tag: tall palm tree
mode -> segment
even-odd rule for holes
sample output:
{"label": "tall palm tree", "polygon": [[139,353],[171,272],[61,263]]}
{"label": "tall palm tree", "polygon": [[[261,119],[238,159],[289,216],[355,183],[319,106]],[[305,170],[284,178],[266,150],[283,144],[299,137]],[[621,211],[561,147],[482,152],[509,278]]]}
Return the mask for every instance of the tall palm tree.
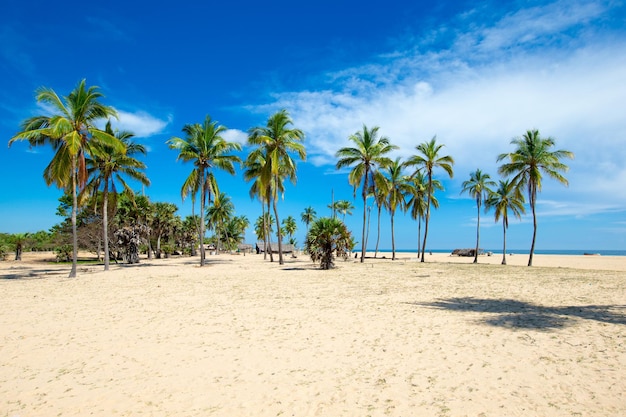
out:
{"label": "tall palm tree", "polygon": [[442,168],[452,179],[453,175],[453,168],[454,160],[450,155],[440,156],[441,148],[445,145],[436,143],[436,137],[433,137],[430,141],[417,145],[416,149],[420,154],[412,156],[406,161],[406,166],[415,166],[419,170],[423,170],[428,178],[427,187],[427,201],[425,221],[425,227],[421,258],[421,262],[425,262],[425,250],[427,239],[430,216],[430,209],[434,192],[433,180],[433,173],[436,168]]}
{"label": "tall palm tree", "polygon": [[474,172],[470,173],[470,179],[463,182],[461,193],[467,192],[476,200],[477,208],[477,226],[476,243],[475,254],[473,263],[477,263],[478,258],[480,231],[480,213],[483,200],[486,199],[491,191],[490,187],[495,186],[495,182],[490,179],[490,175],[482,172],[479,168]]}
{"label": "tall palm tree", "polygon": [[98,87],[94,86],[87,88],[83,78],[67,97],[60,98],[54,90],[45,87],[39,88],[36,92],[36,101],[52,108],[53,115],[35,116],[24,121],[21,126],[22,130],[9,140],[9,145],[18,140],[28,140],[32,147],[48,143],[56,152],[44,172],[44,178],[48,186],[54,184],[65,190],[71,189],[73,199],[71,216],[73,243],[72,266],[69,277],[75,277],[77,268],[77,252],[78,248],[76,220],[78,204],[78,187],[83,188],[87,181],[87,173],[85,165],[85,156],[90,150],[92,141],[99,141],[112,147],[120,152],[124,152],[124,145],[111,135],[95,127],[99,120],[116,117],[116,112],[112,107],[104,105],[99,101],[103,96]]}
{"label": "tall palm tree", "polygon": [[[377,258],[379,247],[380,238],[381,220],[382,209],[385,205],[385,201],[387,197],[388,189],[388,183],[386,177],[382,175],[380,171],[375,171],[373,175],[373,184],[370,189],[370,193],[374,198],[375,203],[377,208],[377,236],[375,248],[374,258]],[[369,223],[368,225],[368,232],[369,230]]]}
{"label": "tall palm tree", "polygon": [[363,217],[362,242],[362,248],[360,262],[364,262],[366,247],[366,238],[367,206],[366,201],[370,188],[373,183],[372,174],[378,167],[383,168],[389,165],[392,161],[385,155],[398,147],[390,144],[388,137],[378,137],[379,126],[369,129],[364,124],[362,131],[358,131],[354,134],[350,135],[348,139],[354,143],[355,147],[345,147],[336,152],[336,156],[340,158],[336,165],[336,169],[353,166],[348,178],[351,185],[353,185],[355,192],[362,181]]}
{"label": "tall palm tree", "polygon": [[567,186],[569,181],[561,174],[569,169],[561,160],[565,158],[573,158],[575,154],[566,150],[551,150],[555,144],[555,140],[551,138],[541,138],[539,130],[529,130],[521,137],[515,138],[510,142],[518,148],[513,152],[500,154],[496,161],[508,160],[509,162],[503,164],[498,170],[501,175],[513,175],[512,182],[519,188],[527,187],[529,202],[533,217],[533,234],[529,258],[528,266],[532,266],[532,262],[535,246],[537,226],[536,211],[536,205],[537,193],[542,189],[542,173]]}
{"label": "tall palm tree", "polygon": [[[427,204],[427,188],[428,190],[427,180],[423,173],[418,171],[414,176],[405,177],[405,184],[409,198],[407,202],[407,208],[410,212],[412,218],[418,221],[418,236],[417,256],[419,257],[421,253],[421,221],[425,216]],[[433,190],[444,190],[439,180],[433,179]],[[439,202],[434,193],[431,197],[431,204],[436,210],[439,206]]]}
{"label": "tall palm tree", "polygon": [[301,214],[301,220],[306,226],[306,231],[308,234],[308,229],[310,224],[316,219],[316,211],[311,206],[307,206]]}
{"label": "tall palm tree", "polygon": [[109,120],[105,128],[105,132],[117,138],[125,147],[125,152],[116,151],[114,147],[101,143],[94,143],[91,150],[91,157],[86,160],[88,174],[91,179],[85,188],[86,194],[91,193],[92,196],[97,197],[98,190],[102,189],[103,195],[102,211],[103,227],[104,259],[104,271],[109,270],[108,211],[110,191],[112,195],[114,208],[116,204],[117,190],[116,181],[122,186],[122,190],[132,199],[134,195],[132,188],[124,181],[124,176],[139,182],[144,185],[149,186],[150,182],[146,175],[140,171],[147,167],[144,163],[134,158],[133,155],[140,154],[146,155],[146,150],[144,146],[132,141],[133,133],[125,131],[114,132]]}
{"label": "tall palm tree", "polygon": [[485,201],[486,208],[495,208],[495,219],[496,223],[502,216],[503,230],[503,254],[502,265],[506,265],[506,231],[508,228],[508,215],[509,209],[517,219],[521,219],[521,215],[525,213],[524,202],[524,198],[518,187],[512,182],[508,180],[499,180],[498,190],[490,192],[488,197]]}
{"label": "tall palm tree", "polygon": [[387,186],[387,197],[385,200],[385,205],[390,214],[391,222],[392,254],[392,260],[396,260],[394,227],[394,220],[395,212],[399,208],[403,211],[406,205],[405,199],[406,187],[403,178],[402,171],[404,166],[399,157],[397,158],[385,169]]}
{"label": "tall palm tree", "polygon": [[[283,193],[283,181],[288,178],[295,184],[297,180],[295,163],[290,154],[295,153],[302,160],[306,160],[306,152],[303,144],[304,134],[300,129],[288,127],[294,123],[284,109],[270,116],[265,126],[253,127],[249,132],[248,144],[258,147],[251,154],[252,160],[259,159],[254,154],[260,154],[264,156],[264,162],[260,176],[262,185],[270,185],[270,198],[272,202],[277,226],[280,225],[277,204],[279,193]],[[279,264],[284,264],[282,253],[282,237],[281,228],[277,227]]]}
{"label": "tall palm tree", "polygon": [[262,234],[264,245],[264,261],[269,251],[270,262],[274,262],[273,253],[271,246],[271,224],[267,221],[273,219],[269,214],[271,211],[271,194],[272,183],[263,183],[262,178],[263,171],[266,165],[266,160],[264,155],[260,152],[254,152],[249,154],[244,164],[246,168],[244,172],[244,179],[247,181],[253,181],[249,193],[251,199],[258,198],[261,203],[262,209],[262,214],[261,218],[264,231]]}
{"label": "tall palm tree", "polygon": [[193,162],[194,168],[183,184],[183,190],[195,190],[196,184],[200,190],[201,197],[200,212],[201,219],[200,226],[200,240],[201,266],[205,265],[204,237],[206,220],[205,203],[211,201],[211,194],[217,195],[219,191],[213,168],[217,168],[234,175],[235,171],[234,164],[242,162],[239,157],[229,153],[241,150],[241,146],[237,143],[227,141],[221,136],[227,128],[212,120],[208,114],[202,124],[186,124],[182,130],[186,134],[186,138],[173,137],[167,142],[170,148],[180,151],[177,159],[186,162]]}
{"label": "tall palm tree", "polygon": [[207,208],[207,214],[206,216],[208,224],[212,227],[215,232],[217,239],[216,251],[219,253],[220,246],[219,245],[226,230],[225,227],[233,217],[234,211],[234,205],[229,196],[222,192],[220,192],[215,198],[212,205]]}

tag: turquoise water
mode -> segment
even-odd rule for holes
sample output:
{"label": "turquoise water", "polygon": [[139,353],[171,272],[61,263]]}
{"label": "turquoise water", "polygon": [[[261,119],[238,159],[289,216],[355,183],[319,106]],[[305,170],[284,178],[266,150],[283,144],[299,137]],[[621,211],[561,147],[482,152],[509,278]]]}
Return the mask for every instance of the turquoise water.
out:
{"label": "turquoise water", "polygon": [[[626,256],[626,250],[604,250],[591,249],[587,250],[535,250],[535,254],[556,255],[584,255],[585,253],[592,254],[599,254],[605,256]],[[524,250],[512,249],[507,251],[508,254],[512,253],[521,255],[525,254],[529,254],[529,249]],[[418,249],[397,249],[396,253],[416,253]],[[451,253],[454,249],[433,249],[432,253]],[[485,253],[490,251],[496,254],[501,254],[501,249],[484,249]],[[390,253],[390,249],[379,250],[379,252]],[[374,252],[374,249],[368,249],[368,252]],[[426,251],[430,253],[430,250]]]}

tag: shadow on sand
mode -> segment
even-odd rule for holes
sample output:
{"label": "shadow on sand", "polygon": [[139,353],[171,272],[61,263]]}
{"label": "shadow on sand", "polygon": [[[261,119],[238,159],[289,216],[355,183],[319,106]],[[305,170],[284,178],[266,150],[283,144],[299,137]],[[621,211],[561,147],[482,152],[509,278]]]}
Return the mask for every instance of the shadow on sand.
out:
{"label": "shadow on sand", "polygon": [[550,307],[509,299],[486,299],[468,297],[464,298],[450,298],[428,303],[408,303],[410,304],[430,308],[454,311],[485,313],[489,315],[480,321],[486,324],[499,327],[548,330],[563,328],[573,324],[578,319],[592,320],[604,323],[626,325],[626,305],[597,305]]}

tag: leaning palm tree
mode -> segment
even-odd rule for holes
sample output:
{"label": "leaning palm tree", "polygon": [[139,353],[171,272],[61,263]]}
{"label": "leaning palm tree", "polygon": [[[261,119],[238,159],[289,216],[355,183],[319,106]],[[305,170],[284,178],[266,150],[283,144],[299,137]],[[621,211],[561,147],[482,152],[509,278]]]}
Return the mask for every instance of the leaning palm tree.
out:
{"label": "leaning palm tree", "polygon": [[355,193],[361,181],[362,183],[363,215],[362,244],[362,248],[360,262],[364,262],[366,247],[366,240],[367,206],[366,201],[370,188],[373,183],[372,174],[378,167],[383,168],[389,165],[392,161],[385,155],[398,147],[390,144],[388,137],[378,137],[379,126],[369,129],[364,124],[363,129],[348,137],[348,139],[354,143],[355,147],[345,147],[336,152],[336,156],[340,158],[336,165],[336,169],[353,166],[348,178],[350,184],[353,185]]}
{"label": "leaning palm tree", "polygon": [[463,182],[461,193],[467,192],[476,200],[477,208],[477,224],[476,243],[475,254],[473,263],[477,263],[478,258],[480,231],[480,213],[483,200],[486,199],[491,191],[490,187],[497,185],[490,179],[490,175],[482,172],[479,168],[474,172],[470,173],[470,179]]}
{"label": "leaning palm tree", "polygon": [[86,186],[84,195],[91,194],[97,203],[97,194],[101,188],[103,201],[102,208],[104,256],[104,271],[109,270],[108,211],[109,196],[113,195],[113,206],[116,207],[118,190],[117,192],[116,181],[122,186],[122,190],[133,200],[134,193],[123,177],[127,177],[146,186],[150,186],[150,181],[142,171],[147,167],[144,163],[134,158],[133,155],[140,154],[146,155],[146,150],[144,146],[132,141],[133,133],[126,131],[113,132],[110,121],[106,123],[105,132],[117,138],[125,147],[125,152],[117,151],[114,147],[101,143],[94,143],[91,152],[91,157],[86,160],[88,174],[91,179]]}
{"label": "leaning palm tree", "polygon": [[503,230],[503,254],[502,265],[506,265],[506,232],[508,228],[508,215],[509,209],[517,219],[521,219],[521,215],[525,213],[524,202],[524,198],[518,187],[512,182],[508,180],[500,180],[498,189],[489,193],[488,197],[485,201],[485,208],[495,208],[495,219],[496,223],[502,216]]}
{"label": "leaning palm tree", "polygon": [[86,83],[83,78],[67,97],[60,98],[53,89],[42,87],[36,91],[36,100],[52,109],[53,115],[35,116],[24,121],[21,126],[22,130],[9,140],[9,145],[18,140],[29,140],[31,147],[49,143],[56,152],[44,172],[44,178],[48,186],[54,184],[67,191],[71,190],[73,199],[71,216],[73,243],[72,266],[69,277],[75,277],[77,269],[77,252],[78,248],[76,220],[78,204],[78,188],[83,188],[87,181],[87,171],[85,165],[86,154],[90,152],[92,142],[99,141],[112,147],[117,151],[124,152],[124,145],[111,135],[95,127],[98,121],[117,116],[116,112],[112,107],[104,105],[99,101],[103,96],[95,85],[86,89]]}
{"label": "leaning palm tree", "polygon": [[390,214],[391,221],[392,255],[392,260],[396,260],[394,226],[395,211],[399,208],[404,211],[406,205],[405,197],[407,189],[403,180],[402,170],[404,166],[399,157],[397,158],[385,169],[387,188],[387,196],[385,200],[385,205]]}
{"label": "leaning palm tree", "polygon": [[532,262],[535,246],[537,226],[536,211],[536,204],[537,194],[542,188],[543,173],[567,186],[569,181],[560,173],[568,171],[568,166],[560,161],[564,158],[574,158],[574,153],[564,150],[550,150],[556,144],[553,138],[542,138],[537,130],[529,130],[521,137],[515,138],[510,142],[518,148],[513,152],[500,154],[497,159],[498,162],[506,159],[510,161],[499,167],[499,173],[506,176],[513,175],[512,182],[519,188],[527,187],[529,202],[533,217],[533,234],[529,258],[528,266],[532,266]]}
{"label": "leaning palm tree", "polygon": [[417,145],[416,149],[420,154],[412,156],[408,159],[405,165],[418,167],[417,170],[423,170],[428,178],[427,189],[427,200],[425,220],[425,227],[421,258],[421,262],[425,262],[425,250],[427,239],[430,216],[430,209],[434,192],[433,180],[433,173],[435,168],[442,168],[452,179],[453,175],[453,168],[454,160],[450,155],[440,156],[439,153],[444,145],[436,143],[436,137],[433,137],[430,141]]}
{"label": "leaning palm tree", "polygon": [[202,124],[186,124],[182,130],[186,135],[185,139],[173,137],[167,142],[170,148],[180,151],[177,160],[194,163],[194,168],[184,183],[183,190],[195,190],[197,185],[201,193],[200,212],[201,219],[200,226],[200,252],[201,256],[200,265],[204,267],[205,263],[204,237],[206,220],[205,203],[211,201],[211,194],[215,195],[219,194],[217,182],[212,168],[218,168],[232,174],[236,172],[233,164],[242,162],[239,157],[229,153],[241,150],[241,146],[237,143],[226,141],[221,135],[226,131],[226,127],[219,125],[208,114]]}
{"label": "leaning palm tree", "polygon": [[[248,156],[253,160],[259,160],[256,154],[262,155],[264,162],[260,174],[261,183],[265,186],[269,186],[270,196],[273,206],[277,226],[280,224],[277,206],[278,195],[283,193],[283,181],[288,178],[295,184],[297,180],[296,171],[296,165],[290,154],[296,153],[302,161],[306,159],[306,152],[303,144],[304,134],[301,129],[289,128],[293,123],[287,111],[283,109],[269,117],[266,126],[261,126],[250,129],[248,143],[258,147]],[[282,237],[281,228],[277,227],[278,248],[279,258],[279,264],[284,264],[282,253]]]}
{"label": "leaning palm tree", "polygon": [[305,224],[306,228],[306,232],[308,233],[309,225],[315,220],[317,212],[310,206],[305,208],[303,212],[301,214],[301,221]]}

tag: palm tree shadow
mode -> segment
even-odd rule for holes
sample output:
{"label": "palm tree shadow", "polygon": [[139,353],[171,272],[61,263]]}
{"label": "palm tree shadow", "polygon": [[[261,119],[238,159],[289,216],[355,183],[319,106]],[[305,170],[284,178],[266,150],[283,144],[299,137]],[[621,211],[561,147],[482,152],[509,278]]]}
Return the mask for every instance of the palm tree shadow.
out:
{"label": "palm tree shadow", "polygon": [[509,299],[484,299],[469,297],[449,298],[427,303],[408,303],[429,308],[454,311],[465,311],[483,313],[490,315],[480,321],[486,324],[499,327],[528,329],[553,330],[563,328],[574,324],[576,320],[581,319],[619,325],[626,325],[626,305],[599,305],[550,307]]}

